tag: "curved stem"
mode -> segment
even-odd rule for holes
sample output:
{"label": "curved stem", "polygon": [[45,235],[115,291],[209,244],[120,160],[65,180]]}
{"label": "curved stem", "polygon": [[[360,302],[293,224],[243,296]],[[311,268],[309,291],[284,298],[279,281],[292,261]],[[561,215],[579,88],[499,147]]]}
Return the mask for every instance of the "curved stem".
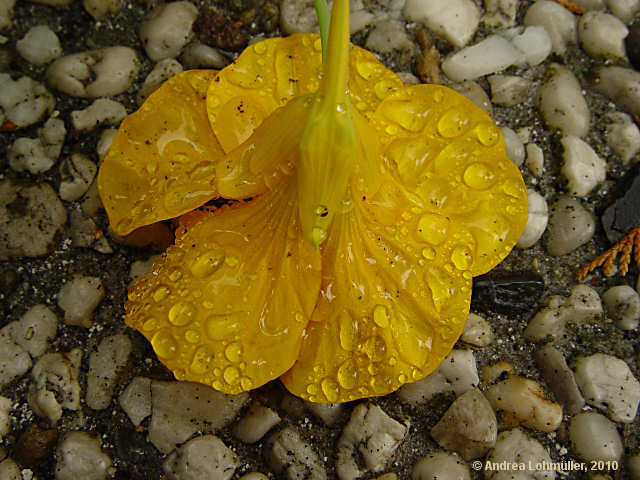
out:
{"label": "curved stem", "polygon": [[322,48],[322,55],[323,61],[326,57],[326,47],[328,39],[329,26],[330,18],[330,14],[328,6],[325,0],[313,0],[314,5],[318,19],[319,28],[320,32]]}

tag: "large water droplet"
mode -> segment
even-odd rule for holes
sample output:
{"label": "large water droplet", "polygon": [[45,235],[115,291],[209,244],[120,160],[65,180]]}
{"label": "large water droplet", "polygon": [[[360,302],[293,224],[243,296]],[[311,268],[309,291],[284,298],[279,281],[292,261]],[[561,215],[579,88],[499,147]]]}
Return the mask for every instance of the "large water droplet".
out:
{"label": "large water droplet", "polygon": [[225,357],[231,362],[236,363],[240,361],[242,354],[243,349],[241,344],[237,342],[233,342],[228,345],[225,349]]}
{"label": "large water droplet", "polygon": [[351,351],[355,349],[358,343],[359,331],[359,326],[357,321],[345,310],[341,312],[338,320],[340,345],[345,351]]}
{"label": "large water droplet", "polygon": [[224,379],[229,385],[233,385],[237,383],[238,382],[240,377],[240,373],[238,369],[235,367],[232,366],[225,368],[223,375]]}
{"label": "large water droplet", "polygon": [[151,338],[151,343],[157,355],[162,358],[165,359],[173,358],[177,353],[179,349],[178,343],[173,335],[166,330],[160,330]]}
{"label": "large water droplet", "polygon": [[215,245],[202,254],[199,255],[191,265],[190,269],[193,275],[202,278],[211,275],[219,269],[225,259],[225,251],[220,247]]}
{"label": "large water droplet", "polygon": [[145,331],[150,332],[158,328],[158,321],[155,317],[151,317],[147,319],[142,323],[142,329]]}
{"label": "large water droplet", "polygon": [[205,373],[209,370],[209,366],[212,359],[211,352],[205,347],[200,347],[195,352],[190,365],[190,370],[197,375],[201,375]]}
{"label": "large water droplet", "polygon": [[170,293],[170,289],[164,285],[160,285],[153,291],[152,296],[153,300],[157,302],[159,302],[165,299]]}
{"label": "large water droplet", "polygon": [[463,177],[464,183],[470,187],[480,191],[488,188],[493,184],[495,177],[490,168],[484,163],[476,162],[478,163],[473,163],[466,168]]}
{"label": "large water droplet", "polygon": [[337,377],[339,383],[343,388],[348,390],[353,389],[357,385],[358,373],[357,365],[353,359],[348,359],[340,366],[338,370]]}
{"label": "large water droplet", "polygon": [[387,309],[384,305],[379,305],[374,306],[373,316],[374,322],[381,328],[385,328],[389,326],[389,317]]}
{"label": "large water droplet", "polygon": [[377,63],[370,62],[364,61],[356,61],[356,70],[361,77],[366,80],[370,80],[373,77],[378,73],[380,69]]}
{"label": "large water droplet", "polygon": [[168,314],[169,320],[173,325],[181,327],[186,325],[193,321],[195,317],[195,311],[194,306],[187,302],[178,302],[170,309]]}
{"label": "large water droplet", "polygon": [[338,398],[339,394],[339,387],[338,383],[334,380],[329,378],[322,379],[321,386],[322,390],[327,399],[331,402],[336,402]]}
{"label": "large water droplet", "polygon": [[386,355],[386,344],[383,338],[376,336],[372,336],[367,339],[364,343],[362,349],[364,353],[368,356],[370,360],[376,362],[382,360]]}
{"label": "large water droplet", "polygon": [[207,334],[212,340],[222,340],[230,337],[236,334],[241,330],[243,322],[246,318],[246,315],[231,313],[233,314],[212,315],[208,317],[205,326]]}
{"label": "large water droplet", "polygon": [[420,219],[418,223],[417,234],[420,239],[429,243],[432,245],[440,245],[446,238],[448,229],[450,222],[446,217],[436,214],[425,214]]}
{"label": "large water droplet", "polygon": [[503,185],[503,189],[504,193],[514,198],[519,199],[525,197],[525,189],[524,184],[520,181],[512,179],[507,179]]}
{"label": "large water droplet", "polygon": [[199,330],[195,330],[191,329],[185,332],[185,340],[190,343],[192,344],[196,344],[200,342],[201,338],[201,334]]}
{"label": "large water droplet", "polygon": [[495,144],[498,140],[500,136],[500,132],[496,125],[490,122],[482,122],[475,128],[475,132],[479,142],[483,145],[487,146],[491,146]]}
{"label": "large water droplet", "polygon": [[438,122],[437,127],[438,132],[445,138],[453,138],[462,135],[468,127],[469,121],[464,111],[457,109],[451,109],[442,116]]}
{"label": "large water droplet", "polygon": [[267,47],[265,41],[261,41],[253,45],[254,52],[260,55],[264,54],[267,50]]}
{"label": "large water droplet", "polygon": [[454,248],[451,254],[451,260],[457,269],[463,271],[469,270],[470,267],[473,261],[473,256],[471,250],[467,246],[463,245],[459,245]]}
{"label": "large water droplet", "polygon": [[241,388],[245,391],[251,390],[253,387],[253,381],[248,377],[242,377],[240,380]]}

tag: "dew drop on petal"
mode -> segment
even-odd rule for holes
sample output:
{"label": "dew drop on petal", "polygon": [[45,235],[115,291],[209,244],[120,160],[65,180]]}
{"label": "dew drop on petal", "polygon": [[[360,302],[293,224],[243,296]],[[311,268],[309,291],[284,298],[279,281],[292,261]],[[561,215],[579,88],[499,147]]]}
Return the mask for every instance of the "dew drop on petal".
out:
{"label": "dew drop on petal", "polygon": [[425,214],[420,219],[418,223],[417,235],[420,239],[429,243],[432,245],[440,245],[446,238],[450,221],[444,216],[436,214]]}
{"label": "dew drop on petal", "polygon": [[248,377],[242,377],[240,380],[241,388],[245,391],[251,390],[253,387],[253,381]]}
{"label": "dew drop on petal", "polygon": [[266,43],[264,42],[258,42],[253,46],[254,50],[254,52],[260,55],[264,54],[266,52],[267,48]]}
{"label": "dew drop on petal", "polygon": [[241,344],[237,342],[233,342],[228,345],[225,349],[225,357],[231,362],[235,363],[239,362],[242,356],[242,348]]}
{"label": "dew drop on petal", "polygon": [[179,327],[184,326],[188,324],[194,320],[195,314],[195,310],[191,304],[187,302],[179,302],[174,305],[171,308],[168,315],[169,321],[172,324]]}
{"label": "dew drop on petal", "polygon": [[144,321],[142,325],[142,329],[149,332],[157,329],[158,327],[158,322],[156,318],[152,317],[151,317]]}
{"label": "dew drop on petal", "polygon": [[475,129],[475,133],[479,142],[483,145],[488,147],[496,144],[500,136],[499,130],[497,126],[491,122],[483,122],[478,125]]}
{"label": "dew drop on petal", "polygon": [[469,121],[463,110],[455,109],[451,109],[444,114],[437,123],[437,129],[441,136],[448,138],[452,138],[460,136],[466,131]]}
{"label": "dew drop on petal", "polygon": [[194,276],[201,278],[211,275],[219,269],[225,259],[225,254],[223,249],[217,246],[214,246],[202,254],[199,255],[190,266],[191,272]]}
{"label": "dew drop on petal", "polygon": [[179,347],[178,343],[172,334],[166,330],[160,330],[151,338],[151,343],[157,355],[162,358],[166,359],[174,357],[177,354]]}
{"label": "dew drop on petal", "polygon": [[223,375],[224,379],[228,384],[233,385],[237,383],[239,381],[240,377],[240,373],[238,369],[235,367],[232,366],[225,368]]}
{"label": "dew drop on petal", "polygon": [[383,305],[379,305],[374,306],[373,318],[375,323],[381,328],[385,328],[389,326],[389,318],[387,308]]}
{"label": "dew drop on petal", "polygon": [[201,335],[200,331],[191,329],[185,332],[185,340],[191,344],[195,344],[199,343],[201,339]]}
{"label": "dew drop on petal", "polygon": [[455,267],[459,270],[464,271],[469,269],[473,261],[473,257],[471,252],[468,247],[463,245],[459,245],[454,248],[451,254],[451,260]]}
{"label": "dew drop on petal", "polygon": [[226,315],[222,314],[223,315],[212,315],[208,317],[205,326],[207,334],[212,340],[222,340],[231,336],[237,333],[241,330],[242,326],[241,318],[234,314],[230,314]]}
{"label": "dew drop on petal", "polygon": [[358,341],[359,329],[357,321],[345,310],[343,310],[340,315],[338,320],[339,328],[339,334],[340,344],[343,349],[347,351],[351,351],[355,349]]}
{"label": "dew drop on petal", "polygon": [[345,389],[349,390],[354,388],[357,384],[358,370],[354,360],[352,359],[348,359],[340,366],[338,370],[337,377],[339,384]]}
{"label": "dew drop on petal", "polygon": [[160,285],[153,291],[152,296],[153,300],[157,302],[159,302],[165,299],[170,293],[170,289],[164,285]]}
{"label": "dew drop on petal", "polygon": [[334,380],[329,378],[322,379],[321,386],[322,390],[327,399],[331,402],[337,401],[339,394],[339,387],[338,383]]}
{"label": "dew drop on petal", "polygon": [[476,162],[467,167],[463,175],[463,180],[466,185],[477,190],[484,190],[488,188],[493,184],[495,177],[492,171],[484,163]]}
{"label": "dew drop on petal", "polygon": [[197,375],[201,375],[205,373],[209,370],[209,365],[212,359],[211,352],[205,347],[200,347],[195,352],[190,365],[190,370]]}

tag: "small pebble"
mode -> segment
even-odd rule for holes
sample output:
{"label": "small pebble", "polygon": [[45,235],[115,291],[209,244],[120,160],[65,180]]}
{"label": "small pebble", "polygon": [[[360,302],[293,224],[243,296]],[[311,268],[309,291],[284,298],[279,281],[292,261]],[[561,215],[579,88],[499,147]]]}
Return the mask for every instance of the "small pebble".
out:
{"label": "small pebble", "polygon": [[0,31],[9,28],[11,24],[13,16],[13,8],[16,0],[0,0]]}
{"label": "small pebble", "polygon": [[311,32],[318,32],[317,17],[312,0],[282,0],[280,8],[280,27],[284,34],[289,35],[296,33]]}
{"label": "small pebble", "polygon": [[309,444],[303,441],[296,429],[291,426],[289,426],[270,437],[266,447],[266,454],[267,460],[273,469],[284,478],[288,480],[296,480],[300,479],[311,480],[324,480],[327,478],[325,469],[319,456],[312,448]]}
{"label": "small pebble", "polygon": [[459,395],[472,388],[476,387],[479,382],[475,359],[471,350],[453,349],[435,371],[423,379],[416,382],[403,385],[396,393],[401,401],[414,405],[422,404],[438,393],[447,392],[452,392]]}
{"label": "small pebble", "polygon": [[574,362],[575,378],[587,402],[592,405],[606,412],[611,419],[618,422],[630,423],[634,421],[640,401],[640,383],[633,375],[625,361],[610,355],[598,353],[587,357],[580,357]]}
{"label": "small pebble", "polygon": [[85,194],[94,179],[97,172],[97,168],[96,164],[83,154],[76,153],[62,160],[60,167],[60,172],[61,180],[59,190],[59,195],[62,200],[69,201],[73,201],[78,199]]}
{"label": "small pebble", "polygon": [[[516,28],[506,32],[513,45],[524,54],[524,62],[530,66],[535,66],[543,62],[550,54],[552,50],[552,42],[550,37],[546,30],[543,26],[536,25],[532,25],[525,28]],[[515,32],[515,36],[510,34]]]}
{"label": "small pebble", "polygon": [[621,112],[614,112],[607,115],[607,122],[605,138],[609,146],[620,158],[623,164],[627,164],[640,150],[640,131],[629,115]]}
{"label": "small pebble", "polygon": [[365,49],[382,54],[396,54],[398,64],[411,66],[416,50],[414,39],[410,37],[405,27],[405,22],[391,19],[377,22],[370,31],[365,44]]}
{"label": "small pebble", "polygon": [[254,403],[246,414],[234,425],[233,430],[234,436],[243,442],[248,443],[255,443],[262,439],[267,432],[281,421],[280,417],[274,410],[259,404]]}
{"label": "small pebble", "polygon": [[72,279],[65,282],[57,295],[57,301],[58,305],[65,313],[65,324],[72,325],[88,328],[92,325],[92,313],[105,296],[105,291],[100,278],[78,275],[74,275]]}
{"label": "small pebble", "polygon": [[220,69],[228,65],[229,61],[219,50],[199,42],[193,42],[184,49],[181,57],[185,68],[189,69],[200,68],[213,68]]}
{"label": "small pebble", "polygon": [[623,446],[621,438],[614,423],[601,414],[594,412],[585,412],[572,417],[569,427],[569,433],[573,451],[577,456],[586,461],[619,461],[623,453]]}
{"label": "small pebble", "polygon": [[624,40],[628,33],[628,30],[622,21],[613,15],[599,11],[589,11],[580,17],[578,24],[578,35],[579,41],[583,49],[591,56],[595,58],[625,58],[625,53]]}
{"label": "small pebble", "polygon": [[549,345],[536,350],[534,354],[535,361],[542,374],[542,376],[553,392],[555,397],[563,406],[565,413],[573,415],[581,411],[585,403],[584,399],[577,385],[573,372],[568,366],[564,357],[560,351]]}
{"label": "small pebble", "polygon": [[16,459],[24,465],[33,465],[48,456],[55,446],[58,439],[58,431],[55,429],[48,429],[44,430],[39,428],[36,424],[30,424],[24,432],[18,438],[14,452]]}
{"label": "small pebble", "polygon": [[506,150],[507,154],[516,166],[521,166],[524,160],[525,153],[524,146],[522,142],[516,133],[511,129],[507,127],[501,127],[500,129],[504,138],[506,145]]}
{"label": "small pebble", "polygon": [[343,403],[333,404],[331,403],[323,404],[305,401],[305,405],[311,412],[322,420],[325,424],[330,426],[334,424],[336,420],[340,417],[344,409]]}
{"label": "small pebble", "polygon": [[491,101],[496,104],[506,106],[513,106],[525,102],[531,94],[532,86],[530,81],[524,78],[519,76],[499,74],[489,76],[488,79],[491,90]]}
{"label": "small pebble", "polygon": [[105,18],[108,14],[115,13],[121,8],[122,4],[122,0],[83,0],[83,6],[88,13],[96,20],[101,20]]}
{"label": "small pebble", "polygon": [[573,251],[591,240],[595,232],[595,220],[592,213],[585,209],[578,200],[567,196],[562,196],[550,207],[550,214],[549,223],[547,228],[546,245],[548,252],[552,255],[557,256],[564,255]]}
{"label": "small pebble", "polygon": [[12,340],[6,327],[0,330],[0,387],[4,387],[9,384],[14,380],[23,376],[31,367],[32,363],[29,354]]}
{"label": "small pebble", "polygon": [[518,0],[485,0],[484,2],[485,12],[481,19],[481,22],[490,27],[495,29],[500,28],[505,28],[514,26],[516,22],[516,17],[518,4]]}
{"label": "small pebble", "polygon": [[626,23],[631,22],[638,11],[640,11],[640,0],[607,0],[607,5],[611,12],[622,21]]}
{"label": "small pebble", "polygon": [[[369,472],[378,472],[384,469],[387,463],[406,435],[408,430],[407,426],[400,423],[385,413],[379,406],[368,403],[360,403],[355,408],[348,423],[343,430],[338,443],[338,456],[336,468],[340,480],[353,480]],[[354,457],[356,448],[364,462],[365,469],[360,469]]]}
{"label": "small pebble", "polygon": [[[536,440],[530,437],[521,430],[517,428],[515,429],[501,432],[498,436],[495,446],[486,458],[486,462],[495,465],[502,464],[503,461],[507,465],[521,464],[528,465],[545,464],[549,465],[552,461],[550,456],[546,449]],[[516,478],[520,480],[543,480],[541,479],[552,480],[555,478],[555,471],[547,469],[537,471],[533,470],[518,471],[516,476],[512,475],[513,472],[505,471],[485,471],[485,478],[494,480],[503,479]],[[503,476],[502,473],[508,474]]]}
{"label": "small pebble", "polygon": [[565,52],[568,44],[573,44],[577,42],[577,24],[576,17],[568,10],[555,1],[547,0],[538,0],[527,9],[523,22],[525,26],[538,25],[543,26],[551,39],[552,47],[553,52],[562,56]]}
{"label": "small pebble", "polygon": [[464,342],[475,346],[482,347],[488,346],[493,341],[494,333],[490,323],[486,319],[479,315],[474,313],[469,313],[464,329],[460,339]]}
{"label": "small pebble", "polygon": [[[174,382],[153,381],[151,387],[152,397],[152,416],[149,426],[149,441],[162,453],[169,453],[179,444],[187,440],[197,431],[205,428],[215,430],[223,427],[233,421],[240,410],[249,401],[249,395],[245,393],[234,395],[227,395],[217,391],[205,385],[187,382]],[[180,408],[175,407],[180,404]],[[210,407],[215,404],[215,408]]]}
{"label": "small pebble", "polygon": [[140,62],[134,49],[122,46],[115,46],[103,49],[73,54],[62,57],[53,62],[48,68],[46,74],[49,85],[61,92],[74,97],[91,98],[113,96],[124,92],[137,78],[140,66]]}
{"label": "small pebble", "polygon": [[413,467],[411,478],[413,480],[471,480],[469,469],[465,463],[457,455],[444,452],[430,453],[420,459]]}
{"label": "small pebble", "polygon": [[585,197],[600,184],[604,182],[606,175],[606,162],[598,156],[590,146],[579,138],[573,135],[567,135],[562,138],[561,143],[564,149],[563,158],[564,163],[562,167],[561,172],[568,182],[568,190],[571,195],[579,197]]}
{"label": "small pebble", "polygon": [[632,114],[640,114],[640,72],[627,68],[615,66],[607,66],[595,69],[595,77],[594,88],[601,93],[605,95],[615,102],[617,106],[625,109]]}
{"label": "small pebble", "polygon": [[490,403],[478,389],[474,388],[464,393],[455,400],[436,424],[430,431],[431,436],[441,447],[459,454],[466,460],[477,458],[485,455],[488,450],[495,445],[497,432],[497,419]]}
{"label": "small pebble", "polygon": [[146,78],[141,88],[138,93],[136,99],[139,106],[163,83],[175,75],[183,71],[183,67],[179,62],[172,58],[162,60],[156,64],[154,68]]}
{"label": "small pebble", "polygon": [[125,107],[119,102],[105,98],[98,98],[90,106],[82,110],[71,111],[71,119],[74,127],[77,131],[82,132],[90,131],[102,125],[117,125],[126,117],[127,113]]}
{"label": "small pebble", "polygon": [[544,170],[544,154],[541,148],[537,145],[533,143],[528,143],[526,146],[526,159],[525,164],[532,174],[539,178],[543,176]]}
{"label": "small pebble", "polygon": [[10,458],[6,458],[0,462],[0,477],[4,480],[24,480],[22,476],[21,471],[15,461]]}
{"label": "small pebble", "polygon": [[499,361],[493,364],[485,365],[482,369],[481,373],[483,385],[490,385],[500,378],[508,374],[514,373],[515,370],[512,364],[504,361]]}
{"label": "small pebble", "polygon": [[2,331],[8,333],[13,341],[24,349],[33,357],[38,357],[44,354],[50,343],[55,338],[57,329],[57,320],[56,316],[48,307],[43,304],[39,304],[32,307],[17,321],[9,323]]}
{"label": "small pebble", "polygon": [[141,24],[139,32],[141,41],[149,58],[155,62],[169,58],[176,58],[180,53],[182,49],[190,40],[193,34],[192,27],[198,15],[198,8],[189,1],[177,1],[160,5],[152,10]]}
{"label": "small pebble", "polygon": [[151,398],[151,379],[143,377],[135,377],[123,391],[119,398],[119,404],[128,416],[131,421],[136,427],[140,425],[144,419],[150,416],[152,411]]}
{"label": "small pebble", "polygon": [[7,435],[11,429],[11,425],[10,414],[12,406],[12,401],[8,398],[0,395],[0,443]]}
{"label": "small pebble", "polygon": [[105,337],[98,346],[97,351],[90,354],[89,361],[89,370],[87,376],[87,389],[85,395],[85,400],[88,407],[98,411],[107,408],[115,391],[119,375],[127,364],[132,348],[131,341],[127,335],[123,334],[117,334],[111,336]]}
{"label": "small pebble", "polygon": [[491,117],[493,113],[491,102],[488,96],[482,87],[475,82],[471,81],[466,81],[459,84],[451,85],[451,88],[466,97],[487,113]]}
{"label": "small pebble", "polygon": [[34,65],[41,66],[50,62],[61,55],[62,51],[59,40],[55,33],[46,25],[38,25],[29,29],[23,38],[16,42],[16,49],[23,58]]}
{"label": "small pebble", "polygon": [[456,47],[460,48],[467,44],[474,35],[480,20],[480,12],[473,0],[406,0],[403,13],[406,20],[423,23],[432,31],[448,40]]}
{"label": "small pebble", "polygon": [[96,152],[100,161],[104,160],[113,141],[118,131],[117,129],[110,128],[102,130],[100,137],[96,146]]}
{"label": "small pebble", "polygon": [[56,467],[55,472],[56,480],[77,480],[80,478],[84,480],[103,480],[107,478],[109,469],[111,468],[112,463],[110,458],[102,452],[99,439],[92,437],[88,433],[80,431],[72,431],[64,435],[57,448],[56,453]]}
{"label": "small pebble", "polygon": [[41,173],[50,169],[58,159],[66,136],[66,129],[63,121],[57,118],[52,117],[47,120],[42,128],[38,129],[38,138],[33,138],[23,137],[17,138],[9,148],[8,152],[9,164],[13,170],[20,171],[27,170],[34,174]]}
{"label": "small pebble", "polygon": [[623,330],[632,330],[638,327],[640,316],[640,296],[635,289],[627,285],[619,285],[608,289],[603,293],[602,298],[608,313],[613,319],[618,327]]}
{"label": "small pebble", "polygon": [[536,244],[543,234],[546,229],[549,217],[548,208],[546,200],[540,193],[528,187],[528,219],[524,230],[516,245],[519,248],[524,249],[529,248]]}
{"label": "small pebble", "polygon": [[239,463],[237,455],[224,444],[216,435],[202,435],[187,442],[171,453],[163,463],[163,469],[169,480],[200,480],[205,479],[228,480],[232,477]]}
{"label": "small pebble", "polygon": [[13,80],[9,74],[5,73],[0,73],[0,125],[8,120],[18,128],[23,128],[41,121],[44,117],[52,112],[55,106],[56,101],[54,96],[41,84],[26,76]]}
{"label": "small pebble", "polygon": [[[573,135],[577,137],[583,137],[587,134],[590,124],[590,111],[582,92],[582,87],[573,73],[566,67],[553,63],[548,69],[548,79],[538,88],[538,106],[545,122],[549,128],[553,129],[557,128],[567,135]],[[535,5],[543,2],[539,1]]]}

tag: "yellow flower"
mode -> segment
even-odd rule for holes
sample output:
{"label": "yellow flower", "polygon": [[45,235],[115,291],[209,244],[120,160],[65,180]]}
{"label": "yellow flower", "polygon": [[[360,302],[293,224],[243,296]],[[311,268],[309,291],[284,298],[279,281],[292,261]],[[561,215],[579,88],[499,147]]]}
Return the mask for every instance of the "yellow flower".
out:
{"label": "yellow flower", "polygon": [[[338,61],[329,41],[328,65],[323,79],[319,36],[302,34],[269,39],[248,47],[234,63],[220,72],[189,71],[172,78],[123,122],[98,175],[100,193],[115,231],[120,234],[169,218],[180,217],[175,242],[154,266],[152,273],[132,287],[126,307],[126,322],[148,338],[160,360],[181,380],[199,381],[229,394],[253,389],[279,376],[293,394],[315,402],[339,402],[386,394],[426,376],[438,366],[460,336],[469,311],[472,277],[489,271],[509,253],[521,234],[527,219],[526,189],[517,167],[508,159],[500,132],[487,115],[464,97],[441,85],[418,85],[407,88],[370,53],[355,46]],[[218,196],[235,201],[220,207],[202,206]],[[347,61],[349,94],[340,86],[347,82]]]}

